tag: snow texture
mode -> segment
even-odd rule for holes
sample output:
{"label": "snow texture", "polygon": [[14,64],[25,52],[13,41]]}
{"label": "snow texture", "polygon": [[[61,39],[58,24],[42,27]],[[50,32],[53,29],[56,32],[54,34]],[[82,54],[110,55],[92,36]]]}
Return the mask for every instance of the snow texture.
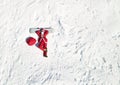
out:
{"label": "snow texture", "polygon": [[[120,0],[0,0],[0,85],[120,85]],[[42,57],[42,52],[35,46],[28,46],[25,41],[27,37],[31,36],[37,38],[38,38],[35,33],[30,34],[28,29],[33,27],[50,27],[54,28],[54,32],[49,34],[47,37],[48,39],[48,58]]]}

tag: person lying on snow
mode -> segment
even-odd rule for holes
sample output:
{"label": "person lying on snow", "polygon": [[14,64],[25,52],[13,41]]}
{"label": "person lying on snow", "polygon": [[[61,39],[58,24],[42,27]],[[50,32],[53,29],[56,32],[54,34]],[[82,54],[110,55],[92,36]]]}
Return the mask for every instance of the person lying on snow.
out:
{"label": "person lying on snow", "polygon": [[39,49],[43,51],[43,55],[44,57],[48,57],[47,54],[47,43],[48,41],[46,37],[48,34],[49,33],[48,30],[47,30],[43,28],[42,28],[39,30],[35,31],[35,32],[38,36],[38,43],[36,45]]}

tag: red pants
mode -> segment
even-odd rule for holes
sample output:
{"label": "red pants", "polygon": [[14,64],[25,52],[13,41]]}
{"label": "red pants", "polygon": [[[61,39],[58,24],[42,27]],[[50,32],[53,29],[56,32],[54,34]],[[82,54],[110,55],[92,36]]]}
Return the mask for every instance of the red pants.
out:
{"label": "red pants", "polygon": [[37,47],[41,49],[43,52],[43,56],[47,57],[47,42],[45,40],[41,39],[38,43],[38,46]]}

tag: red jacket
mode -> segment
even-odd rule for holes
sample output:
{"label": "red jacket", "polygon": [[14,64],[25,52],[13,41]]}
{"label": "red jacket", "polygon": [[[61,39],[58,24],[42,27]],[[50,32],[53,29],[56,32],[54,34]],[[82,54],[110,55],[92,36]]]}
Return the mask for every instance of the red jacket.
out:
{"label": "red jacket", "polygon": [[36,34],[37,34],[39,38],[38,37],[38,42],[41,42],[42,40],[46,43],[48,41],[46,37],[48,33],[48,30],[44,30],[43,32],[45,33],[42,34],[39,29],[37,32],[36,30]]}

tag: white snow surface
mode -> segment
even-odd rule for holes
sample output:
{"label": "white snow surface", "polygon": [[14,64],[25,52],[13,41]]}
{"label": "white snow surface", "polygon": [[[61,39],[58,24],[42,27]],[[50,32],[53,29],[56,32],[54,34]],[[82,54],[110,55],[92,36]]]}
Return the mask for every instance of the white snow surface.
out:
{"label": "white snow surface", "polygon": [[[120,0],[0,0],[0,85],[120,85]],[[42,52],[35,46],[28,46],[25,41],[27,37],[31,36],[37,39],[37,35],[33,33],[30,34],[28,29],[32,27],[52,27],[55,31],[47,36],[48,40],[48,58],[43,57]]]}

